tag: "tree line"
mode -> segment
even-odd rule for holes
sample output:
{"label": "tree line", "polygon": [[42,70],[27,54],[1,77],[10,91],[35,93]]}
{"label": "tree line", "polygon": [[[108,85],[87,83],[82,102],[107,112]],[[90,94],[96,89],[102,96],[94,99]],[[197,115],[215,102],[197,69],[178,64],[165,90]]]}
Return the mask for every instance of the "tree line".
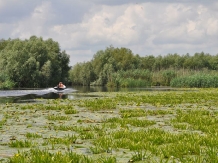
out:
{"label": "tree line", "polygon": [[[157,85],[170,86],[176,86],[179,81],[183,80],[183,77],[191,76],[195,74],[201,73],[200,77],[209,74],[214,75],[218,69],[218,55],[214,55],[206,54],[203,52],[192,55],[188,54],[182,55],[176,54],[168,54],[164,56],[160,55],[156,57],[152,55],[142,57],[137,54],[133,54],[132,50],[125,48],[115,48],[111,46],[103,50],[98,51],[93,57],[91,61],[80,63],[75,64],[70,71],[70,79],[74,85],[98,85],[102,86],[106,85],[112,87],[136,87]],[[189,87],[187,81],[185,86],[180,82],[179,86]]]}
{"label": "tree line", "polygon": [[182,55],[176,54],[168,54],[164,56],[156,56],[150,55],[142,57],[137,54],[133,54],[131,50],[123,47],[121,48],[116,48],[112,46],[107,47],[105,50],[99,50],[90,61],[86,62],[78,63],[72,67],[69,66],[69,56],[65,51],[61,51],[60,48],[59,43],[54,41],[50,38],[44,41],[42,37],[32,36],[28,39],[23,40],[17,39],[0,40],[0,88],[8,89],[16,87],[39,88],[52,86],[56,85],[59,81],[68,82],[74,85],[79,85],[88,86],[93,85],[115,87],[136,87],[155,86],[160,85],[164,86],[195,87],[196,85],[199,87],[217,87],[218,73],[218,55],[211,55],[203,52],[192,55],[188,54]]}
{"label": "tree line", "polygon": [[70,69],[69,62],[70,61],[69,56],[65,51],[61,51],[60,48],[59,43],[54,41],[51,38],[44,41],[42,37],[31,36],[29,39],[22,40],[18,39],[13,39],[3,40],[5,39],[0,40],[0,88],[6,88],[4,89],[15,87],[23,87],[36,88],[52,86],[56,85],[60,81],[68,81],[68,73]]}

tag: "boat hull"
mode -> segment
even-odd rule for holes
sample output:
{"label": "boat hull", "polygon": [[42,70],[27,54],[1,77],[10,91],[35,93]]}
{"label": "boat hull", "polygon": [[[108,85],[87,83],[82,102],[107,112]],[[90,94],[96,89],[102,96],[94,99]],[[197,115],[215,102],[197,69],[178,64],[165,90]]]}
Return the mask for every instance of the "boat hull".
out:
{"label": "boat hull", "polygon": [[64,88],[54,87],[54,89],[58,91],[62,91],[66,89],[66,87]]}

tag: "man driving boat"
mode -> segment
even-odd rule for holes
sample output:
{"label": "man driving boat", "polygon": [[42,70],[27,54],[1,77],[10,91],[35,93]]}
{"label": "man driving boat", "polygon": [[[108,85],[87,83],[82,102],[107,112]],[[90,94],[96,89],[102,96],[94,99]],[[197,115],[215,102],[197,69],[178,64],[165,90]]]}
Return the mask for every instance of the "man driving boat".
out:
{"label": "man driving boat", "polygon": [[61,82],[60,81],[57,87],[60,88],[62,88],[63,89],[67,87]]}

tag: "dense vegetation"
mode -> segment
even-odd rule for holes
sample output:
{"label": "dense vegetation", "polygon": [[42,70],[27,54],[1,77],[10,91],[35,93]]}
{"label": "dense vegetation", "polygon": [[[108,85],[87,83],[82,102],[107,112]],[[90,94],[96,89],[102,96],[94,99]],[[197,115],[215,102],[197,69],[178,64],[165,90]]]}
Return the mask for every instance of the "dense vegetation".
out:
{"label": "dense vegetation", "polygon": [[115,48],[111,46],[97,52],[93,57],[91,61],[80,63],[78,63],[71,68],[69,66],[69,55],[67,55],[65,51],[61,51],[59,44],[51,39],[44,40],[40,37],[32,36],[28,39],[24,40],[16,39],[0,40],[0,88],[7,89],[15,87],[43,87],[54,86],[60,81],[66,82],[69,81],[74,85],[96,85],[114,87],[138,87],[157,86],[190,87],[218,87],[218,72],[218,54],[214,56],[203,52],[192,55],[168,54],[164,56],[160,55],[156,57],[151,55],[142,57],[137,54],[133,54],[131,50],[126,48]]}
{"label": "dense vegetation", "polygon": [[128,163],[218,163],[218,126],[218,109],[217,105],[218,97],[218,89],[183,89],[175,91],[145,91],[123,92],[93,92],[87,93],[73,92],[71,95],[79,96],[83,98],[67,99],[45,100],[41,99],[36,103],[8,103],[0,105],[0,142],[1,148],[0,159],[2,163]]}
{"label": "dense vegetation", "polygon": [[68,65],[69,63],[69,55],[67,55],[65,51],[60,51],[60,47],[59,44],[51,39],[44,40],[35,36],[31,36],[28,40],[12,39],[4,40],[0,40],[0,87],[5,89],[13,87],[44,87],[56,85],[60,81],[66,81],[67,79],[70,68]]}
{"label": "dense vegetation", "polygon": [[98,51],[93,57],[91,61],[81,63],[77,63],[70,71],[70,78],[74,85],[106,85],[112,87],[129,87],[154,86],[160,85],[164,86],[185,87],[218,87],[218,72],[217,74],[218,67],[218,55],[213,56],[213,55],[203,53],[205,52],[196,53],[192,56],[188,54],[184,55],[174,54],[169,54],[165,56],[160,56],[160,55],[156,57],[151,55],[149,56],[141,57],[137,54],[133,54],[132,51],[126,48],[115,48],[111,46],[103,50]]}

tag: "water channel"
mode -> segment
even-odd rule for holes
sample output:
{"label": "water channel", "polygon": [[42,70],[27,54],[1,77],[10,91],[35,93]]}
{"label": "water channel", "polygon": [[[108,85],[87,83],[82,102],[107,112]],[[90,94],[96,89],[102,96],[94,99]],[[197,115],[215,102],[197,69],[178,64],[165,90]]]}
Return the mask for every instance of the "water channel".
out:
{"label": "water channel", "polygon": [[161,87],[143,88],[116,88],[98,87],[75,86],[73,87],[69,87],[65,90],[62,92],[58,92],[54,89],[53,88],[35,89],[24,89],[4,90],[0,90],[0,103],[22,103],[35,102],[36,99],[56,99],[60,98],[65,99],[71,99],[82,98],[82,96],[74,93],[76,93],[76,92],[80,93],[95,92],[112,92],[127,91],[125,92],[134,91],[156,91],[156,90],[160,91],[173,90],[173,89],[168,87],[164,87],[160,88]]}

